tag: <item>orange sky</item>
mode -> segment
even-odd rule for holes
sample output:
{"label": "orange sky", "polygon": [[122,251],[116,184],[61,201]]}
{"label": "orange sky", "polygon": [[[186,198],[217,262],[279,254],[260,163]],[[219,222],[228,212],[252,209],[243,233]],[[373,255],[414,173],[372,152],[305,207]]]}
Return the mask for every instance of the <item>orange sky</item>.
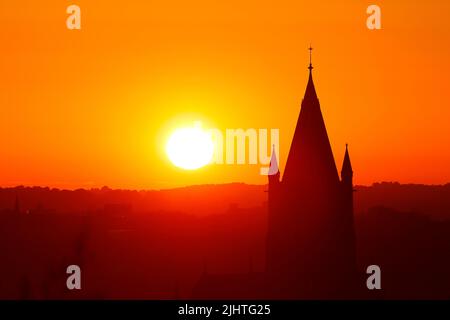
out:
{"label": "orange sky", "polygon": [[[233,182],[265,183],[267,178],[259,175],[259,165],[212,165],[191,173],[178,169],[169,163],[164,153],[165,140],[173,127],[199,120],[206,126],[221,128],[280,128],[281,170],[283,169],[307,81],[308,45],[313,44],[314,80],[339,170],[343,159],[345,143],[349,143],[356,184],[368,184],[378,181],[392,181],[426,183],[444,183],[450,181],[450,0],[419,1],[359,1],[355,0],[309,1],[213,1],[209,0],[173,1],[106,1],[17,0],[0,2],[0,142],[0,186],[41,185],[68,188],[108,186],[115,188],[166,188],[188,184]],[[372,3],[380,5],[382,12],[382,30],[372,32],[366,28],[366,7]],[[74,32],[66,28],[66,6],[77,3],[82,9],[82,29]]]}

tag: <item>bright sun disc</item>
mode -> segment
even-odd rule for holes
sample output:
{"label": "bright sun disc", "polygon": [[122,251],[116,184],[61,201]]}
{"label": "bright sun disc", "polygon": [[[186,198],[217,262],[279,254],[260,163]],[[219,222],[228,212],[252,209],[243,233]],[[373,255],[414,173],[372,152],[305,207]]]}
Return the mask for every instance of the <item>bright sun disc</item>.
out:
{"label": "bright sun disc", "polygon": [[214,148],[213,142],[210,134],[206,132],[199,127],[194,127],[190,128],[182,128],[175,130],[168,140],[166,147],[167,154],[170,160],[175,166],[188,170],[195,170],[208,164],[211,160],[213,156]]}

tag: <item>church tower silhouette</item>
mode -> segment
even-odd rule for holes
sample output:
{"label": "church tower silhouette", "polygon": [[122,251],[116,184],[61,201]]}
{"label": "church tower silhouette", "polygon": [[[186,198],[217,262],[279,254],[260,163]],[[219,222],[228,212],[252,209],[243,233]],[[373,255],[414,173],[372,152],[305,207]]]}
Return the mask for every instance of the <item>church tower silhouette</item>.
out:
{"label": "church tower silhouette", "polygon": [[284,172],[281,181],[276,154],[272,151],[271,168],[273,162],[277,165],[269,171],[268,226],[266,266],[268,275],[277,285],[279,294],[289,298],[336,298],[348,296],[353,291],[356,274],[356,255],[355,234],[353,218],[353,173],[347,146],[341,173],[341,180],[339,177],[315,88],[312,75],[311,48],[310,52],[309,77]]}
{"label": "church tower silhouette", "polygon": [[268,221],[266,249],[266,270],[262,272],[214,275],[203,273],[192,293],[195,298],[208,299],[255,299],[259,298],[284,299],[345,299],[358,297],[361,289],[356,266],[356,250],[353,214],[353,171],[347,145],[340,177],[339,176],[321,111],[312,76],[311,47],[310,49],[309,78],[283,176],[281,178],[277,156],[273,146],[268,178]]}

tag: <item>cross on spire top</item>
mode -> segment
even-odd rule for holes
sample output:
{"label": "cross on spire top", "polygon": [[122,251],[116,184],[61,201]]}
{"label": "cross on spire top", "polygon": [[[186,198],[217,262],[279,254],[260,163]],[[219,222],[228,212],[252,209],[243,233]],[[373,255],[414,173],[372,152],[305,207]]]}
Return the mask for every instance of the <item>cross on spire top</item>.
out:
{"label": "cross on spire top", "polygon": [[310,46],[308,49],[310,54],[310,63],[308,69],[311,71],[313,69],[312,62],[312,51],[313,49],[311,45]]}

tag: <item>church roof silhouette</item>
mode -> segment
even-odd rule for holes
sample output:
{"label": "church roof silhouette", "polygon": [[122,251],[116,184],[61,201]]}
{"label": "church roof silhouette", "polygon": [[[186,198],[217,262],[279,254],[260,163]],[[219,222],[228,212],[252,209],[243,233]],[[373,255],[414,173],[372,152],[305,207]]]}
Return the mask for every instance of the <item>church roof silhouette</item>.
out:
{"label": "church roof silhouette", "polygon": [[316,93],[312,75],[312,65],[310,62],[309,71],[309,77],[304,97],[301,104],[301,108],[283,176],[283,183],[293,187],[300,187],[305,184],[309,186],[323,186],[329,184],[337,184],[339,180],[338,172],[335,163],[332,151],[321,110],[319,100]]}

